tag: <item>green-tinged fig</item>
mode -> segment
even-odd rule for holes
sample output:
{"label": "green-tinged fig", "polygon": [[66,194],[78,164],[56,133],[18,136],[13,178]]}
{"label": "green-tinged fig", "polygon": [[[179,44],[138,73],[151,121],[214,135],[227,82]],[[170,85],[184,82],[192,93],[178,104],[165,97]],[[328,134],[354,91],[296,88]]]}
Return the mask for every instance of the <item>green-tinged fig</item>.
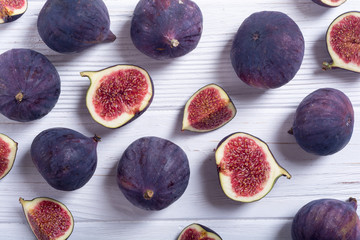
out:
{"label": "green-tinged fig", "polygon": [[64,240],[68,238],[71,234],[73,230],[74,226],[74,222],[73,217],[69,209],[65,205],[58,201],[54,199],[45,197],[39,197],[31,200],[25,200],[21,197],[19,200],[22,206],[24,213],[29,224],[34,234],[38,240]]}
{"label": "green-tinged fig", "polygon": [[360,54],[359,56],[360,48],[360,12],[354,11],[344,13],[339,16],[332,22],[328,28],[326,35],[326,43],[328,51],[332,60],[329,62],[323,62],[323,69],[325,70],[333,68],[340,68],[356,72],[360,72]]}
{"label": "green-tinged fig", "polygon": [[14,163],[17,151],[18,144],[14,140],[7,136],[3,134],[0,134],[0,180],[6,176],[10,171],[11,170]]}
{"label": "green-tinged fig", "polygon": [[187,130],[197,132],[205,132],[217,129],[224,125],[234,118],[236,114],[236,109],[233,103],[227,93],[219,86],[215,84],[210,84],[198,90],[187,102],[185,106],[183,119],[182,126],[182,130]]}
{"label": "green-tinged fig", "polygon": [[222,239],[216,232],[209,228],[203,225],[196,223],[194,223],[184,228],[182,232],[180,234],[177,240],[222,240]]}
{"label": "green-tinged fig", "polygon": [[278,164],[266,143],[255,137],[246,133],[238,132],[230,135],[222,139],[218,145],[215,153],[215,157],[221,186],[225,194],[231,199],[242,202],[252,202],[260,199],[269,193],[278,178],[285,175],[288,179],[292,177],[287,171]]}
{"label": "green-tinged fig", "polygon": [[19,18],[26,12],[28,4],[27,0],[0,0],[0,24],[5,23],[11,22],[16,20]]}
{"label": "green-tinged fig", "polygon": [[91,81],[86,98],[86,105],[93,119],[102,125],[109,128],[118,128],[130,122],[140,116],[148,108],[152,101],[154,92],[153,83],[151,78],[147,71],[137,66],[131,65],[117,65],[102,70],[93,72],[89,71],[81,72],[81,76],[87,76]]}

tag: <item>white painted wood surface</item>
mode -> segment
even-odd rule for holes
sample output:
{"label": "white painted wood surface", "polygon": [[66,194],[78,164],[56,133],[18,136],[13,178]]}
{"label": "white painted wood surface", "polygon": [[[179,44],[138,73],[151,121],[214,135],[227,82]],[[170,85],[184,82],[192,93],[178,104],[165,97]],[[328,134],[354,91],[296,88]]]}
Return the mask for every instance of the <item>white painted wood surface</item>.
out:
{"label": "white painted wood surface", "polygon": [[[175,240],[182,228],[191,223],[198,222],[214,229],[226,240],[244,239],[255,240],[290,240],[290,229],[292,218],[300,207],[312,200],[325,197],[346,200],[349,196],[360,198],[360,139],[358,115],[360,104],[360,75],[343,70],[321,71],[321,63],[329,58],[325,45],[325,33],[332,20],[343,12],[360,9],[360,1],[350,0],[338,8],[328,9],[316,5],[309,0],[258,0],[246,1],[224,0],[196,0],[204,15],[204,31],[198,47],[188,55],[171,61],[156,61],[145,56],[135,49],[129,37],[130,20],[137,1],[104,0],[109,10],[112,30],[117,37],[116,42],[99,45],[81,53],[68,55],[59,54],[51,50],[41,41],[36,28],[37,15],[45,1],[29,0],[29,9],[18,21],[0,26],[0,52],[15,48],[30,48],[44,54],[53,62],[60,74],[62,91],[58,103],[52,111],[42,119],[28,123],[17,123],[0,115],[0,132],[7,134],[19,143],[18,155],[12,171],[0,182],[0,239],[34,239],[24,217],[18,200],[20,196],[26,199],[43,196],[56,198],[68,206],[75,218],[75,230],[69,239],[146,239]],[[244,19],[254,12],[264,10],[283,11],[297,22],[303,33],[306,43],[305,56],[301,69],[292,81],[277,90],[261,91],[248,87],[237,78],[230,64],[229,54],[233,36]],[[122,153],[130,143],[140,137],[151,135],[170,139],[185,150],[190,161],[191,175],[189,185],[183,196],[171,206],[158,212],[145,211],[132,206],[124,197],[116,185],[115,168]],[[245,131],[267,141],[280,164],[292,174],[292,179],[280,178],[271,192],[259,202],[241,204],[228,199],[223,193],[219,185],[214,160],[214,148],[223,137],[235,131]],[[89,82],[87,78],[80,77],[79,71],[97,70],[120,63],[136,64],[148,70],[154,81],[155,97],[149,109],[137,120],[119,129],[108,129],[94,122],[85,107],[85,95]],[[298,104],[306,95],[321,87],[333,87],[344,91],[352,101],[355,111],[355,131],[348,146],[336,154],[325,157],[318,157],[306,153],[296,144],[294,138],[286,132],[291,126],[294,112]],[[98,166],[92,179],[81,189],[71,192],[63,192],[51,188],[35,169],[29,154],[29,148],[34,137],[43,130],[54,126],[71,128],[90,136],[96,133],[103,138],[98,147]],[[229,93],[238,111],[236,116],[230,123],[215,131],[201,134],[181,131],[182,109],[188,98],[197,90],[208,83],[217,83]]]}

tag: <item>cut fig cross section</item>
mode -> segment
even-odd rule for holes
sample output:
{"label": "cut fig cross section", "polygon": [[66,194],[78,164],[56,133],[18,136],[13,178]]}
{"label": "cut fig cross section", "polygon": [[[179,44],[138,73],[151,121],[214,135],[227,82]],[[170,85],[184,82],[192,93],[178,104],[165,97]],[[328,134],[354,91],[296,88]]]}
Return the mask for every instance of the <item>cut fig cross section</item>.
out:
{"label": "cut fig cross section", "polygon": [[261,140],[247,133],[238,132],[230,135],[221,140],[216,150],[215,157],[221,186],[225,194],[231,199],[242,202],[252,202],[260,199],[267,195],[272,188],[277,179],[281,176],[286,176],[289,180],[292,176],[277,163],[267,144]]}
{"label": "cut fig cross section", "polygon": [[356,72],[360,72],[360,54],[359,56],[360,48],[360,12],[351,11],[343,14],[337,17],[330,25],[327,31],[326,38],[326,42],[328,51],[333,61],[323,63],[323,69],[325,70],[333,68],[340,68]]}
{"label": "cut fig cross section", "polygon": [[324,7],[328,7],[332,8],[333,7],[337,7],[341,5],[347,1],[345,0],[311,0],[315,3],[319,5]]}
{"label": "cut fig cross section", "polygon": [[17,151],[17,148],[18,144],[13,140],[9,137],[3,134],[0,134],[0,179],[4,178],[10,171],[11,170],[14,163]]}
{"label": "cut fig cross section", "polygon": [[14,21],[21,17],[26,11],[28,5],[27,0],[0,0],[0,24]]}
{"label": "cut fig cross section", "polygon": [[234,118],[236,114],[236,109],[233,103],[227,93],[219,86],[215,84],[210,84],[200,89],[194,94],[190,98],[187,102],[185,106],[182,126],[182,130],[187,130],[197,132],[206,132],[214,130],[224,125]]}
{"label": "cut fig cross section", "polygon": [[177,240],[222,240],[222,239],[216,232],[209,228],[203,225],[196,223],[194,223],[184,228],[182,232],[180,234]]}
{"label": "cut fig cross section", "polygon": [[71,234],[73,230],[74,226],[74,222],[73,217],[69,209],[65,205],[58,201],[54,199],[45,197],[39,197],[32,200],[25,200],[21,197],[19,200],[23,208],[24,213],[29,224],[34,234],[38,240],[64,240],[68,238]]}
{"label": "cut fig cross section", "polygon": [[110,128],[118,128],[130,122],[140,116],[148,108],[152,101],[154,92],[152,79],[146,70],[137,66],[131,65],[117,65],[102,70],[93,72],[89,71],[81,72],[81,76],[86,76],[90,78],[91,83],[86,96],[86,104],[89,111],[94,120],[104,126]]}

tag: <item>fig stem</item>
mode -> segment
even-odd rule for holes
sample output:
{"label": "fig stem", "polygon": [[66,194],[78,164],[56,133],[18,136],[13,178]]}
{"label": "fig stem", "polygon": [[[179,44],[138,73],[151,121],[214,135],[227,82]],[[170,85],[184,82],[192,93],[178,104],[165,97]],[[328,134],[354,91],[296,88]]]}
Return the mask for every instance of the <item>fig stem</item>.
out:
{"label": "fig stem", "polygon": [[171,47],[176,47],[180,44],[178,40],[176,39],[171,39],[170,43],[171,41]]}
{"label": "fig stem", "polygon": [[93,138],[94,141],[96,142],[100,142],[101,141],[101,137],[100,137],[95,134]]}
{"label": "fig stem", "polygon": [[293,135],[293,128],[292,128],[288,130],[288,133],[292,135]]}
{"label": "fig stem", "polygon": [[144,198],[147,200],[149,200],[153,197],[154,193],[152,190],[149,189],[145,191],[144,194]]}
{"label": "fig stem", "polygon": [[332,63],[327,62],[323,62],[322,65],[322,70],[327,70],[332,69],[333,65]]}
{"label": "fig stem", "polygon": [[23,99],[24,95],[20,90],[20,92],[16,94],[15,98],[18,103],[20,103]]}

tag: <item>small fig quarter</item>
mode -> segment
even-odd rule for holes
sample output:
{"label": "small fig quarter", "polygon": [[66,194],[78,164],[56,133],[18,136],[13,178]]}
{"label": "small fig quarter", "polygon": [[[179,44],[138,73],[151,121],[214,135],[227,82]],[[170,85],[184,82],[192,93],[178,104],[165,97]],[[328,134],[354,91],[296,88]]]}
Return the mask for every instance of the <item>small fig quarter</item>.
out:
{"label": "small fig quarter", "polygon": [[177,240],[222,240],[222,238],[214,231],[208,227],[205,226],[197,223],[194,223],[184,228],[180,234]]}
{"label": "small fig quarter", "polygon": [[14,21],[21,17],[26,11],[27,10],[28,4],[27,0],[0,0],[0,24]]}
{"label": "small fig quarter", "polygon": [[86,104],[89,111],[94,120],[105,127],[112,128],[118,128],[134,120],[144,113],[150,105],[153,99],[154,89],[152,79],[146,70],[140,67],[132,65],[117,65],[108,68],[93,72],[89,71],[81,72],[81,76],[90,78],[90,85],[87,92],[86,99]]}
{"label": "small fig quarter", "polygon": [[215,84],[210,84],[198,90],[187,102],[184,109],[184,113],[182,125],[182,130],[187,130],[197,132],[206,132],[214,130],[224,125],[234,118],[236,114],[236,109],[233,103],[227,93],[219,86]]}
{"label": "small fig quarter", "polygon": [[225,194],[231,199],[242,202],[251,202],[259,200],[268,194],[277,180],[281,176],[286,176],[289,180],[292,176],[283,168],[278,164],[266,143],[259,139],[247,133],[238,132],[229,135],[221,140],[215,152],[215,157],[221,186]]}
{"label": "small fig quarter", "polygon": [[326,43],[328,51],[332,60],[329,62],[323,62],[323,70],[334,68],[340,68],[360,73],[360,55],[358,54],[360,51],[360,12],[356,11],[353,11],[344,13],[339,16],[332,22],[328,28],[326,35]]}
{"label": "small fig quarter", "polygon": [[34,234],[38,240],[64,240],[68,238],[71,234],[73,230],[74,226],[74,222],[73,217],[69,209],[65,205],[58,201],[54,199],[45,197],[40,197],[30,200],[25,200],[21,197],[19,200],[21,204],[26,218]]}
{"label": "small fig quarter", "polygon": [[315,3],[321,6],[325,7],[334,8],[332,7],[337,7],[341,5],[347,1],[345,0],[311,0]]}
{"label": "small fig quarter", "polygon": [[18,143],[13,140],[9,137],[3,134],[0,134],[0,180],[6,176],[10,171],[11,170],[14,163],[17,151]]}

